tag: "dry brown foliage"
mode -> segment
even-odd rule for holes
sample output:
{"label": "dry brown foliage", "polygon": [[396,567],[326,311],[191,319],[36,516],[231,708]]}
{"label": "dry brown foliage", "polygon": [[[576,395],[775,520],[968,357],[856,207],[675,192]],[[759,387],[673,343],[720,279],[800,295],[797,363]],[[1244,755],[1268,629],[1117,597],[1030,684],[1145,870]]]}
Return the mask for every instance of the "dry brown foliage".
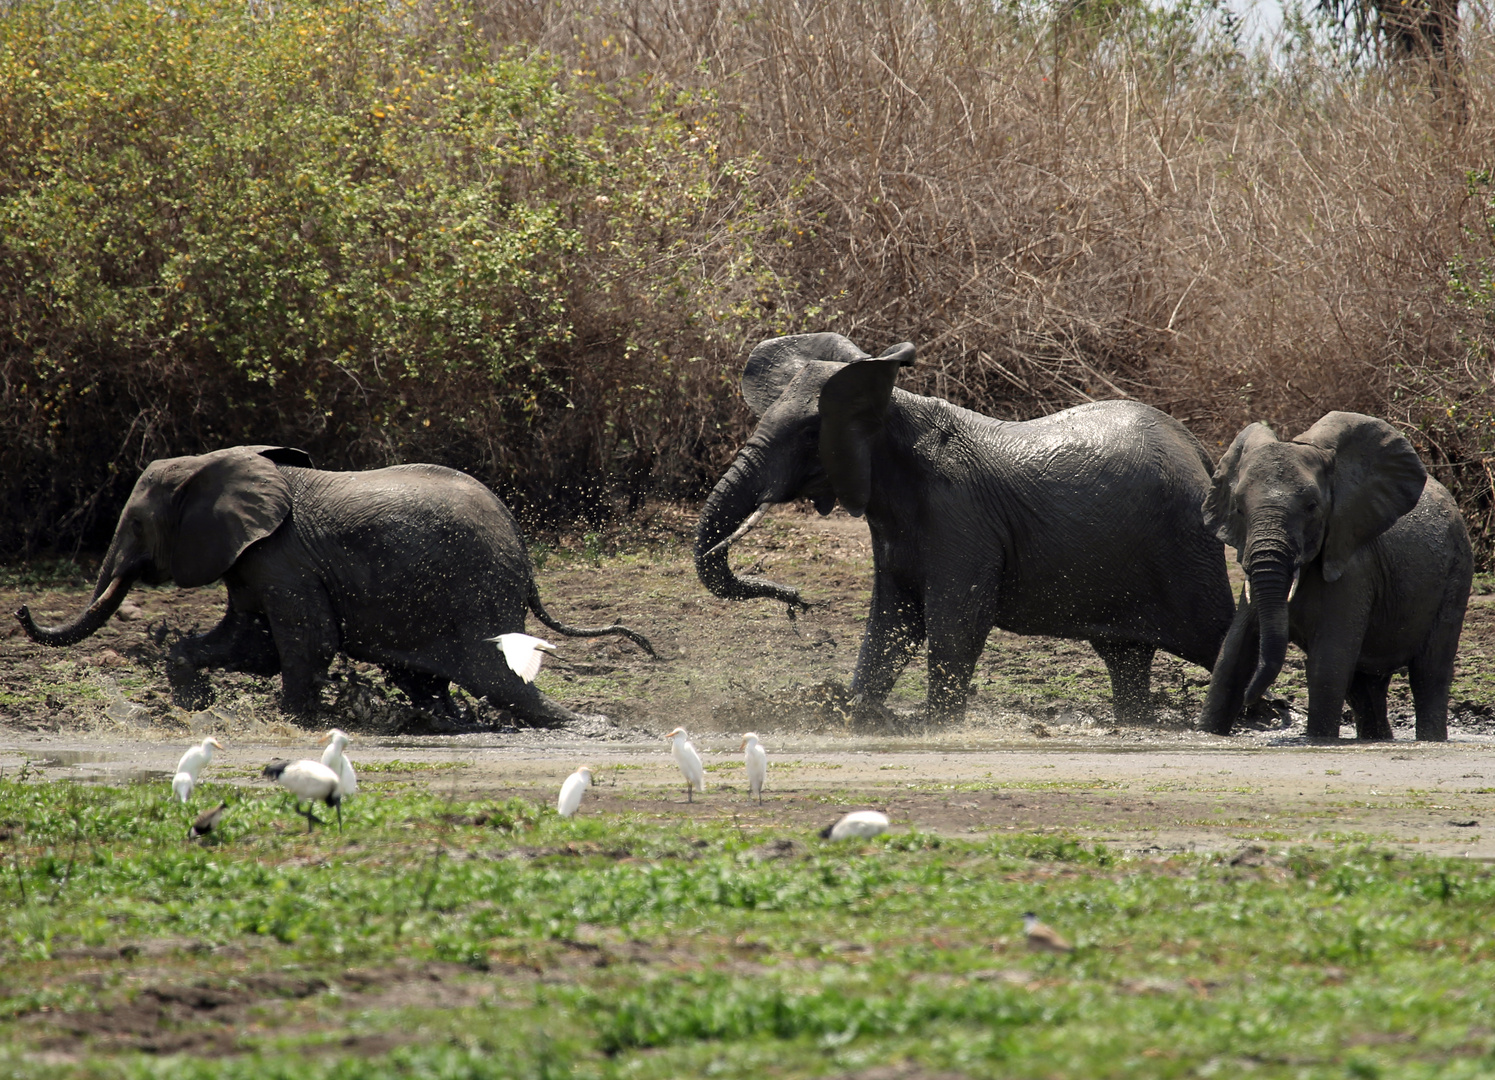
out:
{"label": "dry brown foliage", "polygon": [[545,5],[489,1],[500,36],[563,52],[604,78],[643,68],[719,94],[719,136],[732,152],[762,156],[761,182],[787,231],[769,256],[792,310],[764,320],[764,329],[838,329],[872,351],[903,338],[916,342],[922,363],[903,384],[1002,417],[1030,416],[1096,397],[1136,396],[1178,416],[1217,452],[1242,425],[1259,419],[1292,436],[1330,409],[1367,411],[1398,423],[1461,498],[1482,547],[1491,539],[1491,321],[1449,297],[1453,260],[1491,256],[1488,198],[1471,194],[1470,172],[1495,166],[1495,51],[1472,20],[1463,45],[1466,118],[1444,116],[1416,66],[1351,76],[1311,66],[1270,72],[1258,63],[1141,53],[1075,27],[1019,28],[984,5],[913,0],[812,3],[789,0],[649,0]]}

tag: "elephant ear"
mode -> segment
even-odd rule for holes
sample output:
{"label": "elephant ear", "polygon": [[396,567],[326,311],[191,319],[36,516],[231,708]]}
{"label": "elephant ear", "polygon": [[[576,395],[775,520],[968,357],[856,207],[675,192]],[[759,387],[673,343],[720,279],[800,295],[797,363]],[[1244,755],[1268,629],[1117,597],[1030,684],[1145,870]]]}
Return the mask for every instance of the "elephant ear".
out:
{"label": "elephant ear", "polygon": [[175,496],[176,521],[169,558],[171,577],[182,587],[206,585],[223,575],[249,545],[273,533],[291,512],[291,487],[271,456],[258,447],[237,447],[202,455],[201,464],[180,487]]}
{"label": "elephant ear", "polygon": [[1329,582],[1337,581],[1356,550],[1391,527],[1396,520],[1417,506],[1427,479],[1427,472],[1409,441],[1383,420],[1357,413],[1330,412],[1294,441],[1329,451],[1333,458],[1332,504],[1323,545],[1323,578]]}
{"label": "elephant ear", "polygon": [[741,382],[742,395],[757,418],[761,418],[778,399],[795,376],[811,361],[851,363],[867,359],[867,354],[842,335],[831,333],[813,333],[788,336],[765,340],[753,349],[745,366]]}
{"label": "elephant ear", "polygon": [[1233,513],[1233,493],[1243,462],[1259,447],[1278,441],[1268,424],[1257,422],[1249,425],[1239,433],[1221,460],[1212,477],[1212,486],[1202,505],[1204,524],[1221,542],[1237,550],[1238,556],[1245,542],[1245,523],[1243,515]]}
{"label": "elephant ear", "polygon": [[238,448],[257,453],[276,464],[281,465],[313,469],[315,466],[309,454],[302,449],[273,445],[255,445]]}
{"label": "elephant ear", "polygon": [[903,343],[886,351],[882,356],[850,364],[827,379],[818,397],[821,422],[819,449],[821,462],[838,500],[852,516],[861,516],[865,511],[871,493],[871,459],[874,442],[884,425],[899,367],[912,363],[914,348],[910,343]]}

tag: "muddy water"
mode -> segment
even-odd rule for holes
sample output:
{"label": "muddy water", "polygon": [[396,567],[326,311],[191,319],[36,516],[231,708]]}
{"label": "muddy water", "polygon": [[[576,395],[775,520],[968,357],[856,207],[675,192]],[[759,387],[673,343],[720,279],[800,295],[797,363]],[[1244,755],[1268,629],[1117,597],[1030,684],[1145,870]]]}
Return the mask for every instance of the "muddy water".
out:
{"label": "muddy water", "polygon": [[[1186,733],[1158,737],[1152,745],[1106,738],[987,741],[955,738],[865,739],[838,737],[767,738],[771,773],[763,807],[747,801],[737,737],[706,734],[694,739],[708,767],[708,791],[687,805],[680,778],[662,740],[644,736],[605,744],[549,734],[406,739],[356,739],[348,752],[364,769],[361,797],[375,798],[382,785],[424,785],[457,799],[524,797],[550,802],[564,777],[579,764],[590,764],[597,782],[582,813],[638,813],[660,818],[728,819],[745,828],[819,826],[845,809],[866,806],[885,809],[901,827],[971,837],[1004,832],[1062,832],[1131,852],[1232,851],[1256,843],[1272,849],[1303,843],[1323,845],[1369,842],[1458,857],[1495,859],[1495,739],[1469,736],[1442,744],[1310,745],[1270,736],[1218,739]],[[79,741],[0,733],[0,774],[13,778],[22,767],[39,779],[157,783],[166,799],[170,772],[186,744],[160,741]],[[317,757],[319,748],[311,737],[282,742],[228,740],[201,778],[256,786],[261,765],[276,756]]]}

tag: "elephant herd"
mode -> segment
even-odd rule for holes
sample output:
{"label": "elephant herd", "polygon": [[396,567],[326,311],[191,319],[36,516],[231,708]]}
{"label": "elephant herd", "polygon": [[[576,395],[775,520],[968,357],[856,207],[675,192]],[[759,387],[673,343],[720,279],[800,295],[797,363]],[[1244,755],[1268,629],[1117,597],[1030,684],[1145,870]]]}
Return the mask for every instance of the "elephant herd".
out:
{"label": "elephant herd", "polygon": [[[808,498],[822,515],[838,504],[868,523],[873,555],[872,604],[850,688],[859,705],[880,704],[917,648],[927,646],[927,718],[936,723],[961,718],[975,665],[991,628],[1088,640],[1107,666],[1119,721],[1149,717],[1151,660],[1158,648],[1213,671],[1200,726],[1224,735],[1279,675],[1290,640],[1306,653],[1309,737],[1336,738],[1347,700],[1361,739],[1390,739],[1386,692],[1393,672],[1408,670],[1419,739],[1446,739],[1449,690],[1474,562],[1457,505],[1390,424],[1358,413],[1331,412],[1291,442],[1254,423],[1237,436],[1217,467],[1182,423],[1137,401],[1097,401],[1034,420],[1007,423],[894,386],[915,351],[907,342],[872,357],[837,333],[772,338],[751,351],[741,389],[759,424],[708,498],[699,521],[694,562],[702,585],[719,597],[807,606],[795,588],[731,571],[728,551],[764,507]],[[167,663],[175,699],[190,707],[207,700],[206,668],[281,675],[283,707],[302,714],[316,708],[318,686],[336,653],[376,664],[420,707],[450,711],[452,682],[534,724],[560,724],[575,716],[511,672],[489,638],[523,628],[527,610],[562,635],[622,634],[652,653],[648,640],[626,627],[570,628],[542,607],[526,550],[510,512],[488,488],[464,474],[430,464],[360,472],[319,471],[301,450],[248,445],[149,464],[122,512],[88,608],[64,626],[39,627],[24,607],[16,614],[32,640],[61,647],[81,641],[109,619],[135,581],[196,586],[224,579],[228,611],[215,629],[177,641]],[[1234,548],[1250,587],[1233,603],[1223,547]]]}

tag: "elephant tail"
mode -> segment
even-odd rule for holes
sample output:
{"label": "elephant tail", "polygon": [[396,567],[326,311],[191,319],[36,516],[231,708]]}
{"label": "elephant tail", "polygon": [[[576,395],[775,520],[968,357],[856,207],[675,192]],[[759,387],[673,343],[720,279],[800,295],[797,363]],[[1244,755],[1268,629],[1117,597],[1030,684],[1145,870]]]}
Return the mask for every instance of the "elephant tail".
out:
{"label": "elephant tail", "polygon": [[553,618],[545,609],[540,599],[537,587],[532,584],[527,602],[530,609],[543,624],[560,634],[573,637],[594,637],[612,635],[624,636],[642,648],[652,657],[657,657],[655,650],[647,638],[633,630],[619,624],[604,627],[590,628],[568,626]]}

